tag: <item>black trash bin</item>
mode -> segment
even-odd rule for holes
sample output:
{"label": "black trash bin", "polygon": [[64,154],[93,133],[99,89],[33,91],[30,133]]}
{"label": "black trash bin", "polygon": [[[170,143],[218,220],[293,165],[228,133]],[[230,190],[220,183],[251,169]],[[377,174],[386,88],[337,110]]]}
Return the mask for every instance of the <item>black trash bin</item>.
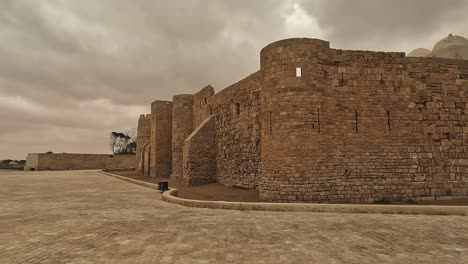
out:
{"label": "black trash bin", "polygon": [[160,190],[162,192],[169,190],[169,183],[166,181],[160,181],[162,182],[158,182],[158,190]]}

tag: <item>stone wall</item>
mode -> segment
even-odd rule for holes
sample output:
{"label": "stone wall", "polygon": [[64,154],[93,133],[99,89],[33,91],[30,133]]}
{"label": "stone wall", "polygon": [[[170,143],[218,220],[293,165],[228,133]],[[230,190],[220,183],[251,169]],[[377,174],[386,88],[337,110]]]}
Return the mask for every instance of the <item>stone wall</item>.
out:
{"label": "stone wall", "polygon": [[[407,58],[404,53],[357,51],[331,49],[328,42],[315,39],[289,39],[270,44],[261,51],[259,71],[215,94],[212,87],[208,86],[192,96],[187,96],[186,105],[192,99],[192,108],[183,108],[182,98],[174,98],[174,109],[170,102],[161,103],[159,108],[152,104],[151,166],[160,166],[167,176],[173,160],[174,175],[182,175],[187,185],[215,181],[226,185],[247,188],[258,188],[261,200],[292,202],[308,201],[321,202],[371,202],[385,198],[392,200],[455,199],[468,197],[468,127],[467,123],[468,103],[468,65],[467,61],[431,58]],[[157,132],[158,124],[160,129],[166,136],[158,141]],[[194,128],[198,128],[187,138],[182,149],[183,138]],[[214,147],[205,141],[214,134]],[[179,159],[182,153],[182,173]]]}
{"label": "stone wall", "polygon": [[151,141],[149,141],[143,146],[142,153],[142,165],[141,174],[146,177],[150,177],[151,175]]}
{"label": "stone wall", "polygon": [[[262,90],[262,174],[259,188],[261,199],[270,201],[371,202],[384,198],[393,200],[466,198],[468,187],[468,157],[466,113],[465,109],[468,102],[466,94],[467,80],[460,79],[464,71],[464,61],[425,58],[421,59],[405,58],[403,53],[391,53],[360,51],[348,51],[329,49],[327,41],[306,39],[292,39],[271,44],[262,51],[261,59],[264,76]],[[302,68],[302,77],[296,77],[296,68]]]}
{"label": "stone wall", "polygon": [[182,182],[187,185],[196,185],[216,182],[216,149],[215,120],[213,116],[211,116],[206,119],[196,128],[194,132],[189,135],[185,142],[183,149],[183,173]]}
{"label": "stone wall", "polygon": [[209,106],[216,118],[217,158],[217,181],[225,185],[242,187],[252,189],[256,188],[258,183],[258,178],[261,172],[260,152],[261,150],[260,145],[261,141],[260,132],[260,89],[262,74],[260,71],[246,78],[214,95],[209,101]]}
{"label": "stone wall", "polygon": [[193,95],[193,128],[195,128],[199,126],[205,119],[211,115],[210,111],[210,107],[208,106],[209,98],[214,95],[214,88],[209,85],[208,85]]}
{"label": "stone wall", "polygon": [[172,172],[171,179],[178,181],[180,181],[183,173],[183,148],[184,142],[187,138],[193,131],[193,95],[189,94],[190,95],[178,95],[173,97],[173,107],[172,134]]}
{"label": "stone wall", "polygon": [[136,167],[135,167],[139,172],[143,173],[143,147],[150,141],[151,137],[151,115],[149,114],[147,115],[140,115],[140,117],[138,121],[137,131],[136,150]]}
{"label": "stone wall", "polygon": [[150,165],[151,177],[166,178],[170,177],[172,168],[172,102],[168,101],[159,101],[159,100],[152,103],[151,108],[151,142]]}
{"label": "stone wall", "polygon": [[123,155],[101,154],[87,154],[45,153],[29,153],[26,162],[25,170],[36,170],[40,171],[47,170],[77,170],[100,169],[135,169],[135,155]]}

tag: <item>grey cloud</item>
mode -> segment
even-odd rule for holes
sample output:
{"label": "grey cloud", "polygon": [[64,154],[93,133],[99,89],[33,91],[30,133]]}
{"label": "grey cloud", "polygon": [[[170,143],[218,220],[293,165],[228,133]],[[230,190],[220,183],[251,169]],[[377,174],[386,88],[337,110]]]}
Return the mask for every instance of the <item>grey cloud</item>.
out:
{"label": "grey cloud", "polygon": [[[0,4],[0,91],[0,116],[3,125],[0,134],[0,158],[12,157],[21,158],[28,152],[39,150],[35,146],[42,146],[41,150],[64,151],[107,152],[107,135],[110,130],[123,130],[136,126],[138,115],[149,111],[149,103],[157,98],[170,99],[174,94],[194,92],[207,84],[211,84],[219,90],[259,68],[259,50],[269,42],[285,37],[283,13],[290,4],[279,0],[255,1],[160,1],[144,0],[58,1],[3,0]],[[80,134],[94,142],[85,149],[72,139]],[[104,104],[104,108],[95,107],[99,103]],[[94,102],[93,107],[87,106],[90,102]]]}
{"label": "grey cloud", "polygon": [[[165,1],[143,0],[53,0],[41,1],[19,0],[1,0],[0,8],[0,158],[23,158],[27,152],[51,150],[57,152],[107,152],[107,134],[112,130],[124,130],[136,126],[138,114],[149,112],[149,103],[156,99],[170,99],[174,94],[191,93],[210,83],[218,91],[259,69],[259,51],[270,42],[289,37],[321,37],[331,41],[333,47],[389,50],[423,46],[450,28],[466,30],[466,1],[382,1],[347,1],[341,0],[327,1],[285,0],[242,1],[196,0]],[[302,12],[302,17],[292,17],[298,10]]]}
{"label": "grey cloud", "polygon": [[421,45],[431,48],[435,40],[441,39],[450,33],[467,34],[468,22],[468,1],[464,0],[408,0],[353,0],[313,1],[301,0],[300,4],[306,9],[309,14],[315,16],[319,24],[325,31],[334,46],[347,49],[353,48],[358,49],[376,49],[383,50],[412,49]]}

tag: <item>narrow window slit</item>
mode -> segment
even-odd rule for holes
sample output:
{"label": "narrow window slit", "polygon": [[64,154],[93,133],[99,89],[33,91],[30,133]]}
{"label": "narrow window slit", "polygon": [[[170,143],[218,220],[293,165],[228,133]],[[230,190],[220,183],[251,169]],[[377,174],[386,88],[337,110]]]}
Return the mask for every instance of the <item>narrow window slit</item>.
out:
{"label": "narrow window slit", "polygon": [[359,131],[358,130],[358,112],[359,111],[355,110],[355,131],[357,135]]}
{"label": "narrow window slit", "polygon": [[320,108],[317,108],[317,121],[318,129],[318,133],[320,133]]}
{"label": "narrow window slit", "polygon": [[387,109],[386,113],[387,115],[387,122],[388,130],[390,133],[391,129],[391,124],[390,117],[390,113]]}
{"label": "narrow window slit", "polygon": [[269,114],[269,131],[271,135],[272,132],[272,112],[270,109]]}
{"label": "narrow window slit", "polygon": [[236,103],[236,112],[239,116],[240,112],[240,103]]}

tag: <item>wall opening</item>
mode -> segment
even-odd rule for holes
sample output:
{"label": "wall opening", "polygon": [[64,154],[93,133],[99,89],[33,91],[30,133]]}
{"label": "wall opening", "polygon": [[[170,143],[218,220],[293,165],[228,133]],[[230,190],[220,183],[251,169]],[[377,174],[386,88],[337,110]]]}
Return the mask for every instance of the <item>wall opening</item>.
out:
{"label": "wall opening", "polygon": [[241,110],[240,105],[240,103],[236,103],[236,114],[240,115],[238,114],[240,114],[240,108]]}
{"label": "wall opening", "polygon": [[272,112],[270,109],[269,114],[269,130],[271,136],[272,130]]}
{"label": "wall opening", "polygon": [[387,124],[388,130],[390,133],[391,129],[391,122],[390,117],[390,113],[387,109],[386,113],[387,115]]}
{"label": "wall opening", "polygon": [[207,98],[205,96],[204,100],[205,106],[207,103]]}
{"label": "wall opening", "polygon": [[298,67],[296,69],[296,77],[301,77],[302,75],[302,68]]}
{"label": "wall opening", "polygon": [[355,110],[355,121],[354,119],[355,125],[355,132],[357,135],[359,131],[358,126],[358,112],[359,111]]}
{"label": "wall opening", "polygon": [[321,130],[320,127],[321,129],[320,124],[320,108],[317,108],[317,120],[318,132],[319,134]]}

